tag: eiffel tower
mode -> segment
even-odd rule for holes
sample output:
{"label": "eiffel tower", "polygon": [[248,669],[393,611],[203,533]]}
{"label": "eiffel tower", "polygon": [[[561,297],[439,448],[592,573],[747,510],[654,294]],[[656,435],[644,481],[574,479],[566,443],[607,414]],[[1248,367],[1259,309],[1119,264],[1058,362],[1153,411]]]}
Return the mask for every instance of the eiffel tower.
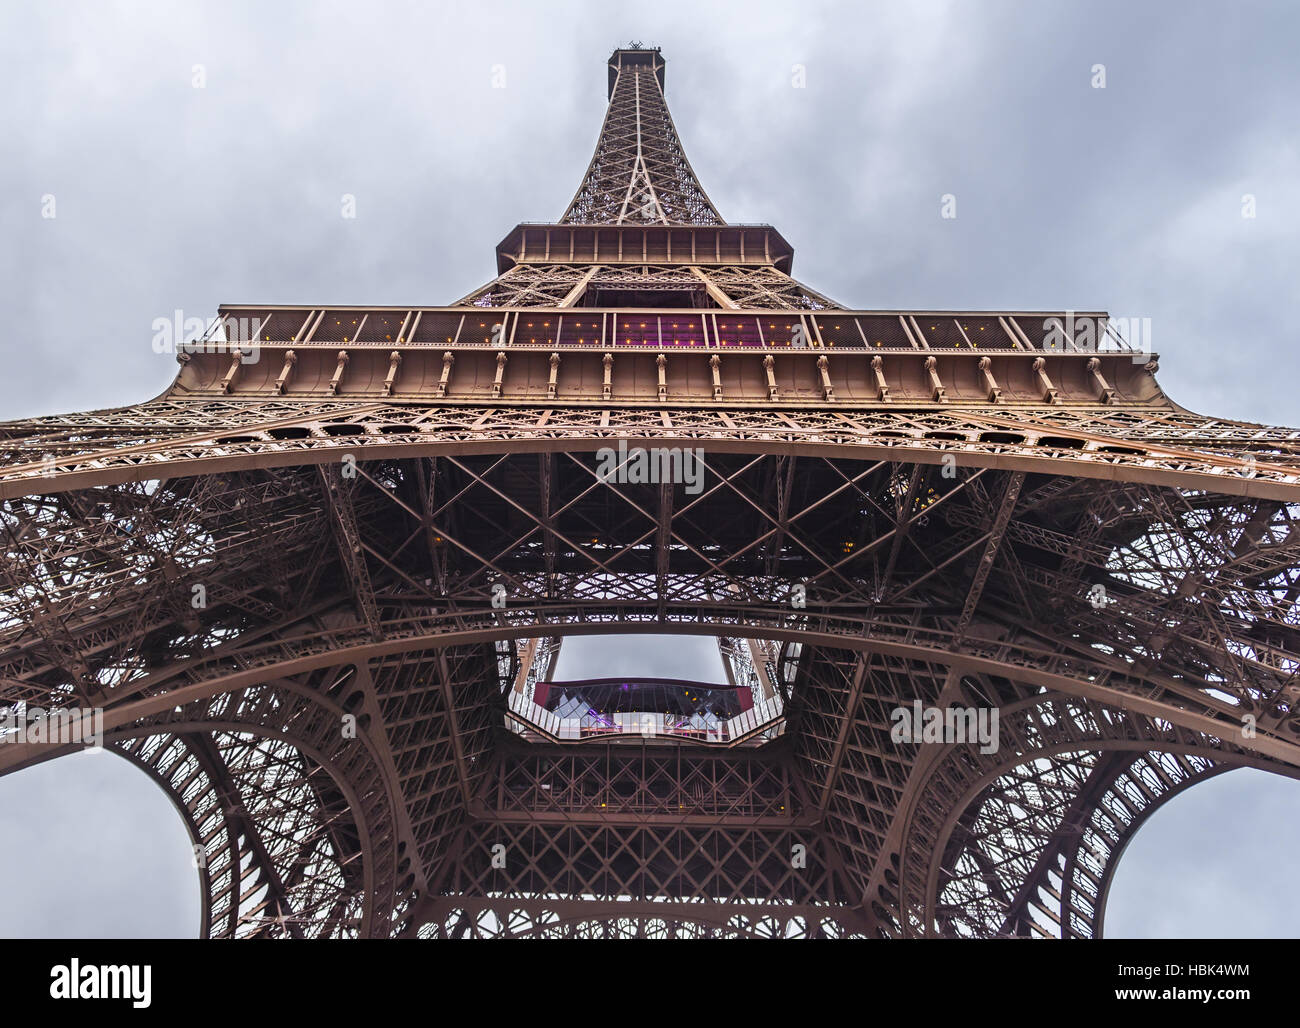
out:
{"label": "eiffel tower", "polygon": [[[1239,766],[1300,778],[1300,432],[1196,415],[1173,402],[1156,382],[1157,358],[1104,311],[854,311],[792,278],[793,248],[772,225],[727,224],[695,178],[664,100],[665,64],[659,50],[630,46],[608,59],[608,111],[583,181],[558,223],[516,225],[496,247],[497,278],[446,307],[222,306],[211,333],[179,349],[177,378],[161,397],[127,408],[5,422],[0,480],[4,539],[0,774],[78,750],[51,711],[101,711],[103,744],[145,770],[171,797],[194,838],[205,937],[1100,936],[1114,867],[1134,833],[1169,798]],[[567,636],[644,633],[716,638],[721,665],[714,681],[555,682],[556,654]]]}

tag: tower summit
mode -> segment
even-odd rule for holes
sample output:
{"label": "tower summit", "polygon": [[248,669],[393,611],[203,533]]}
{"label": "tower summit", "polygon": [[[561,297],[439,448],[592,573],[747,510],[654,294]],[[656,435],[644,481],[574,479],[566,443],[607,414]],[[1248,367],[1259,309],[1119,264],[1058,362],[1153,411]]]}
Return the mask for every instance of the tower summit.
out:
{"label": "tower summit", "polygon": [[[608,108],[590,165],[559,222],[517,225],[496,248],[496,278],[449,306],[225,305],[203,345],[183,348],[175,383],[159,398],[126,408],[1,424],[0,706],[101,710],[104,741],[150,774],[182,810],[198,852],[205,936],[1099,936],[1117,856],[1149,815],[1182,789],[1239,765],[1299,778],[1300,431],[1202,417],[1175,404],[1156,383],[1157,358],[1103,311],[859,311],[792,279],[792,249],[772,226],[725,224],[691,168],[665,103],[662,55],[638,46],[609,58]],[[724,681],[555,679],[564,638],[604,633],[696,634],[717,639]],[[75,751],[80,741],[1,723],[0,774]]]}
{"label": "tower summit", "polygon": [[609,59],[609,106],[590,166],[562,221],[577,224],[607,224],[640,223],[721,225],[723,221],[698,182],[685,154],[664,98],[664,62],[658,50],[619,49]]}

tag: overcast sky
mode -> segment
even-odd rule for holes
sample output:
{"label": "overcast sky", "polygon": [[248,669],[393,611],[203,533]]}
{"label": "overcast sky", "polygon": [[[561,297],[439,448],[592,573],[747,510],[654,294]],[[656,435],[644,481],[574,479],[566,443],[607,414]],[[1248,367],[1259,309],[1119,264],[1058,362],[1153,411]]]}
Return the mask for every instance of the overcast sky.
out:
{"label": "overcast sky", "polygon": [[[1298,423],[1293,299],[1300,266],[1300,63],[1294,58],[1300,13],[1285,3],[700,3],[312,3],[45,3],[0,8],[0,297],[8,327],[0,337],[0,419],[126,404],[159,394],[176,366],[149,346],[155,318],[211,316],[220,302],[446,304],[493,277],[493,247],[516,222],[558,219],[586,168],[605,107],[608,51],[633,39],[664,48],[669,104],[697,175],[728,222],[771,222],[796,246],[795,276],[851,308],[1106,309],[1116,316],[1149,318],[1166,391],[1189,409],[1268,423]],[[124,761],[83,756],[0,780],[0,881],[25,883],[0,905],[0,934],[193,934],[198,922],[188,843],[167,800]],[[1137,838],[1122,863],[1107,920],[1111,935],[1294,935],[1298,903],[1273,887],[1300,844],[1296,784],[1237,771],[1174,800]],[[567,678],[608,673],[594,650],[568,655]],[[671,673],[653,662],[663,649],[641,644],[645,673]],[[92,865],[103,873],[80,894],[75,882]],[[956,196],[957,218],[939,217],[943,194]],[[341,217],[343,195],[355,196],[356,219]],[[709,653],[692,678],[717,674]]]}

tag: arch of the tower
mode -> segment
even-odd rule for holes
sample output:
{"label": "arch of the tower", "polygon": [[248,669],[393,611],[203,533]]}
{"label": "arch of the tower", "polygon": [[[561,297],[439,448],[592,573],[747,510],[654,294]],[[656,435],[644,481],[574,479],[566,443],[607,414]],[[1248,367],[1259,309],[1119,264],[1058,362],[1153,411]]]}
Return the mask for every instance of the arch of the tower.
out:
{"label": "arch of the tower", "polygon": [[[1296,777],[1300,745],[1293,707],[1300,552],[1295,504],[1248,494],[1255,480],[1220,474],[1220,493],[1177,484],[1172,470],[1105,465],[1117,481],[962,460],[948,474],[938,442],[865,454],[824,443],[800,447],[705,437],[700,483],[602,474],[594,438],[519,451],[497,440],[494,452],[354,450],[359,460],[285,466],[283,450],[213,474],[98,485],[5,500],[7,614],[3,701],[47,706],[74,701],[104,708],[106,738],[172,790],[201,849],[209,934],[502,935],[608,932],[612,935],[1097,934],[1116,856],[1141,820],[1169,795],[1227,767],[1253,766]],[[504,727],[521,640],[666,630],[771,643],[785,704],[786,731],[761,747],[693,745],[666,739],[574,744],[521,738]],[[913,703],[1000,711],[999,746],[902,744],[891,738],[895,710]],[[0,771],[50,755],[17,742],[0,748]],[[1034,826],[1010,852],[998,829],[1014,813]]]}
{"label": "arch of the tower", "polygon": [[[1224,740],[1025,683],[1022,700],[1002,703],[1002,744],[993,756],[970,747],[900,747],[890,742],[890,708],[911,701],[976,699],[996,681],[986,675],[957,675],[938,651],[919,661],[839,648],[806,653],[806,715],[791,746],[776,754],[691,760],[670,748],[475,747],[484,773],[457,782],[453,741],[442,736],[443,760],[421,756],[420,767],[444,770],[442,797],[431,779],[408,780],[412,749],[403,745],[403,720],[388,713],[389,782],[373,754],[385,743],[364,719],[358,745],[347,747],[337,729],[348,705],[364,714],[372,705],[357,686],[383,668],[413,671],[376,690],[421,719],[431,717],[430,690],[409,688],[429,666],[465,663],[451,714],[472,717],[475,645],[430,651],[427,639],[406,652],[298,674],[283,705],[268,686],[214,681],[183,706],[109,730],[106,738],[171,791],[202,851],[206,931],[214,935],[347,935],[401,932],[432,936],[837,936],[846,934],[1099,935],[1106,890],[1122,847],[1152,810],[1183,788],[1229,767],[1252,766],[1297,778],[1298,767],[1260,758]],[[1022,848],[1010,851],[1003,829],[1008,808],[1035,828]],[[255,677],[285,685],[284,668],[271,665]],[[470,787],[470,807],[458,803],[460,785]],[[827,744],[841,747],[841,760],[826,760]],[[395,806],[410,818],[395,824]]]}
{"label": "arch of the tower", "polygon": [[[869,903],[892,933],[969,937],[1036,935],[1043,937],[1086,938],[1101,936],[1108,889],[1124,847],[1155,810],[1186,788],[1235,767],[1257,767],[1300,779],[1300,768],[1259,759],[1231,741],[1132,716],[1124,711],[1049,693],[1003,709],[1004,731],[1012,745],[992,756],[967,749],[937,755],[917,787],[899,851],[888,853]],[[1004,829],[1009,820],[1023,829],[1013,840]]]}
{"label": "arch of the tower", "polygon": [[[599,917],[581,904],[593,895],[624,904],[602,930],[611,934],[745,934],[745,916],[756,934],[899,933],[951,929],[961,934],[1014,934],[1031,928],[1007,914],[1007,888],[1021,892],[1024,919],[1059,895],[1062,869],[1075,892],[1060,900],[1071,936],[1099,930],[1104,892],[1121,846],[1152,807],[1174,791],[1229,766],[1256,766],[1295,777],[1296,768],[1260,759],[1211,737],[1170,725],[1162,731],[1116,708],[1032,689],[1029,700],[1003,706],[1010,748],[987,760],[965,748],[938,748],[925,764],[889,742],[889,705],[944,692],[954,680],[937,651],[929,661],[902,661],[838,650],[808,662],[820,680],[807,683],[810,712],[799,743],[776,760],[692,762],[683,778],[679,752],[603,754],[553,747],[514,754],[481,752],[492,788],[474,788],[477,802],[469,819],[453,798],[438,811],[449,825],[440,893],[429,895],[405,882],[414,916],[392,927],[438,935],[563,934]],[[173,790],[207,856],[201,866],[212,934],[352,933],[383,930],[374,918],[394,914],[387,889],[348,883],[340,868],[374,867],[375,855],[341,845],[336,838],[390,840],[405,833],[382,825],[383,812],[355,820],[368,761],[342,772],[314,750],[304,770],[305,745],[256,747],[253,739],[277,736],[221,714],[268,706],[269,689],[217,683],[177,712],[110,731],[108,736]],[[874,678],[869,704],[860,693],[835,735],[845,754],[835,773],[799,774],[801,764],[823,769],[831,707],[853,701],[842,675],[858,668]],[[1029,808],[1049,846],[1007,854],[996,809],[1001,804]],[[325,827],[319,806],[293,794],[327,771],[343,799]],[[900,854],[905,878],[928,877],[929,900],[917,899],[914,923],[902,924],[897,913]],[[328,708],[313,734],[326,743],[336,737],[343,706]],[[666,895],[712,903],[708,917],[666,907]],[[356,683],[356,676],[325,661],[318,682]],[[368,662],[428,666],[423,642],[411,654]],[[437,878],[437,844],[421,851],[422,879]],[[277,885],[277,871],[300,873],[310,863],[314,877]],[[253,897],[237,917],[231,905],[236,866],[241,897]],[[419,832],[438,815],[409,806]],[[401,766],[400,719],[392,719],[395,761]],[[988,684],[975,677],[955,680],[971,694]],[[603,783],[584,796],[565,789],[592,780]],[[632,900],[648,894],[660,906],[641,911]],[[804,867],[789,866],[794,846],[804,846]],[[1038,916],[1032,931],[1051,931],[1051,921]],[[853,909],[864,894],[871,919]],[[277,724],[295,723],[296,715],[279,711]],[[733,923],[726,903],[735,904],[744,916]],[[259,837],[280,848],[273,859]],[[782,887],[810,891],[782,897]],[[882,821],[895,808],[900,824]],[[863,830],[876,821],[878,839]]]}
{"label": "arch of the tower", "polygon": [[14,439],[0,444],[6,467],[0,475],[0,499],[122,483],[306,465],[537,452],[581,453],[619,446],[699,447],[707,453],[777,454],[798,457],[838,456],[916,464],[957,466],[1044,473],[1068,482],[1076,478],[1203,489],[1214,494],[1295,502],[1300,476],[1293,430],[1229,422],[1171,410],[1137,413],[1104,408],[1076,407],[1034,412],[1031,418],[939,406],[907,411],[794,407],[774,419],[767,411],[639,408],[579,410],[524,406],[424,406],[373,404],[245,404],[214,399],[185,402],[162,400],[129,411],[33,420]]}
{"label": "arch of the tower", "polygon": [[[169,796],[190,834],[200,887],[200,936],[222,938],[352,938],[390,935],[411,902],[415,881],[407,845],[395,827],[404,809],[367,736],[340,732],[347,702],[358,711],[355,668],[329,667],[297,680],[278,678],[260,684],[225,690],[105,732],[101,744],[142,769]],[[39,748],[5,768],[5,773],[76,751],[75,747],[52,745]]]}
{"label": "arch of the tower", "polygon": [[[982,412],[940,407],[906,412],[796,408],[775,419],[761,411],[627,409],[564,412],[532,407],[447,407],[434,410],[406,405],[286,405],[280,421],[272,404],[159,402],[140,409],[123,424],[111,415],[49,418],[3,451],[8,466],[0,476],[0,497],[241,470],[361,461],[524,452],[583,452],[628,442],[628,446],[701,447],[707,451],[802,456],[839,455],[911,463],[1023,470],[1061,476],[1062,460],[1069,464],[1069,477],[1204,489],[1214,494],[1294,501],[1300,469],[1292,432],[1169,412],[1141,417],[1102,408],[1061,408],[1027,426]],[[212,431],[214,417],[225,423],[225,430]]]}

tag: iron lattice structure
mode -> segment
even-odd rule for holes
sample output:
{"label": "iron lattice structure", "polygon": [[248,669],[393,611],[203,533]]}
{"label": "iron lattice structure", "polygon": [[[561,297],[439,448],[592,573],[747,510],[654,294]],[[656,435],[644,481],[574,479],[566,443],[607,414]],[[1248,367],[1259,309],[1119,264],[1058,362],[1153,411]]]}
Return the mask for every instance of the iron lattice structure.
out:
{"label": "iron lattice structure", "polygon": [[[103,708],[107,744],[146,770],[175,800],[200,850],[206,936],[1099,935],[1115,862],[1146,817],[1186,787],[1237,766],[1299,777],[1300,432],[1194,415],[1158,387],[1156,357],[1130,348],[1098,313],[850,311],[790,278],[792,249],[770,225],[727,226],[696,180],[665,107],[660,53],[627,48],[609,59],[610,108],[583,183],[560,223],[518,225],[498,247],[498,278],[455,305],[440,308],[222,307],[220,334],[188,353],[165,395],[134,407],[4,423],[0,495],[5,543],[0,703]],[[612,632],[717,636],[731,681],[752,684],[759,714],[701,739],[660,732],[591,738],[527,702],[533,683],[550,678],[562,638]],[[998,710],[1001,744],[895,742],[893,711],[913,705]],[[702,452],[701,486],[602,473],[600,448],[619,446]],[[76,747],[23,740],[0,747],[0,771],[12,772]]]}

